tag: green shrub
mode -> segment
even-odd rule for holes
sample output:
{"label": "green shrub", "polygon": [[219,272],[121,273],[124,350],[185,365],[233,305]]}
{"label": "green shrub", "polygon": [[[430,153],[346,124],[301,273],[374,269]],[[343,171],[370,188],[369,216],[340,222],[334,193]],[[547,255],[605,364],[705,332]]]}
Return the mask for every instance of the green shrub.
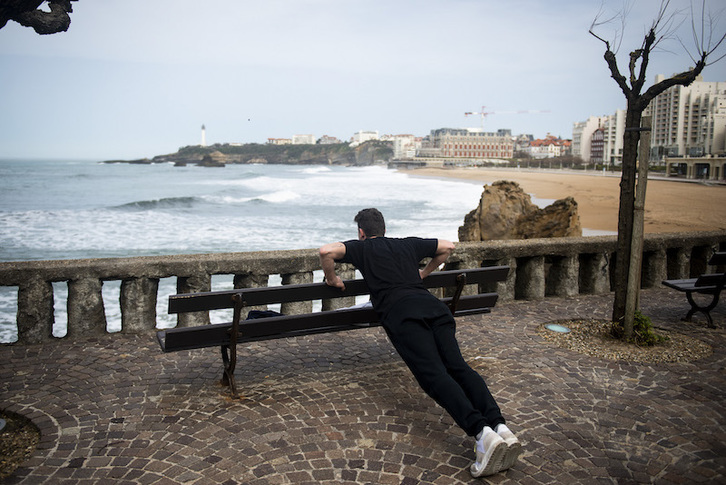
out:
{"label": "green shrub", "polygon": [[[653,346],[668,340],[668,337],[656,334],[654,331],[650,318],[644,315],[638,310],[634,314],[633,335],[627,342],[640,346]],[[612,326],[612,333],[615,338],[624,339],[624,326],[622,322],[614,322]]]}

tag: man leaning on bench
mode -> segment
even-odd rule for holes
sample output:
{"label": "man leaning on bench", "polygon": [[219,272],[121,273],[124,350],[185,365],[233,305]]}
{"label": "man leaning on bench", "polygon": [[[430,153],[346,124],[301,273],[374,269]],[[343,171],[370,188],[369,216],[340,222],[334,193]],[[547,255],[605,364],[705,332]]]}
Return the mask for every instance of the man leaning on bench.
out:
{"label": "man leaning on bench", "polygon": [[[233,321],[229,323],[170,329],[158,332],[159,343],[165,352],[220,346],[224,365],[223,384],[229,385],[233,396],[237,394],[234,378],[237,343],[364,328],[381,325],[424,391],[448,412],[465,433],[475,438],[475,460],[469,472],[475,477],[492,475],[513,467],[521,451],[521,444],[506,424],[499,407],[482,377],[464,361],[455,336],[455,316],[489,312],[497,300],[497,293],[479,292],[474,295],[461,295],[465,285],[485,285],[506,279],[509,268],[500,266],[449,271],[435,271],[449,256],[455,247],[450,241],[415,237],[389,238],[385,236],[385,222],[382,214],[375,208],[361,210],[354,219],[358,228],[358,239],[324,245],[318,250],[326,282],[322,283],[175,295],[170,297],[169,313],[234,308]],[[370,294],[372,306],[248,320],[241,320],[245,307],[269,304],[356,296]],[[342,280],[336,273],[336,263],[351,263],[363,274],[363,280]],[[435,297],[428,289],[454,287],[454,296],[442,298]],[[428,262],[421,269],[420,262],[428,258]]]}

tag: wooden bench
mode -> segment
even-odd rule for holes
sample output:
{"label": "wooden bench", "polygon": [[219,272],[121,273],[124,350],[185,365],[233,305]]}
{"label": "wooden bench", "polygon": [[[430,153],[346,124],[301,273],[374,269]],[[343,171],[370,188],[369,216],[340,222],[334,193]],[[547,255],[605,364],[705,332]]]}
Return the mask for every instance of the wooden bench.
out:
{"label": "wooden bench", "polygon": [[[169,314],[234,308],[232,322],[189,327],[180,327],[157,331],[157,337],[162,350],[168,352],[220,346],[224,368],[221,383],[229,387],[233,398],[238,396],[234,379],[237,356],[237,344],[248,342],[293,337],[303,335],[367,328],[381,325],[373,308],[354,308],[242,320],[244,308],[289,302],[322,300],[363,295],[370,293],[363,279],[345,281],[345,292],[322,283],[290,285],[171,295],[169,299]],[[454,288],[453,296],[442,298],[455,316],[486,313],[495,305],[498,295],[493,291],[461,296],[465,285],[483,285],[505,280],[509,271],[507,266],[493,266],[484,268],[434,272],[422,281],[427,288]]]}
{"label": "wooden bench", "polygon": [[[726,273],[723,272],[719,273],[705,274],[695,278],[672,280],[666,280],[661,282],[666,286],[686,293],[686,297],[691,307],[684,320],[689,322],[694,313],[699,312],[703,313],[707,319],[709,327],[714,327],[710,311],[714,309],[718,303],[720,294],[722,291],[726,282]],[[715,252],[707,264],[713,266],[722,266],[726,265],[726,252]],[[702,305],[695,301],[693,295],[695,293],[709,295],[712,297],[709,303]]]}

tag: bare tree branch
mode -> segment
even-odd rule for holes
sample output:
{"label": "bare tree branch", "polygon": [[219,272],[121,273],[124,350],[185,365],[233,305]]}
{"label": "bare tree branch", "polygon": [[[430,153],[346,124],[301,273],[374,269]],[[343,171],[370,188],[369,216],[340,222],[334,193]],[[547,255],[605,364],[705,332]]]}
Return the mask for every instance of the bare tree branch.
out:
{"label": "bare tree branch", "polygon": [[[13,20],[23,26],[32,28],[39,34],[43,35],[67,31],[70,25],[71,21],[69,14],[72,10],[71,2],[76,0],[3,0],[0,4],[0,28],[4,27],[9,20]],[[50,11],[40,10],[40,6],[47,1]]]}

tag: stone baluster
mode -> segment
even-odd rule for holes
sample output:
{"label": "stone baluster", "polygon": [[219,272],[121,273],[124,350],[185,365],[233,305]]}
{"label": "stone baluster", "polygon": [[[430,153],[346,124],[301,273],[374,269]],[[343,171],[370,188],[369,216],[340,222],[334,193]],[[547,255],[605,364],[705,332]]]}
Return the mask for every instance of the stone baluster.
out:
{"label": "stone baluster", "polygon": [[121,312],[122,332],[127,333],[142,333],[145,331],[154,329],[156,326],[156,308],[159,283],[159,278],[140,278],[122,279],[120,291],[120,304]]}
{"label": "stone baluster", "polygon": [[[207,292],[211,290],[211,276],[208,274],[200,274],[196,275],[177,278],[177,293],[194,293]],[[209,312],[190,312],[186,313],[181,313],[177,315],[177,326],[184,327],[203,325],[210,323]]]}
{"label": "stone baluster", "polygon": [[711,256],[712,250],[710,246],[695,246],[692,250],[690,260],[690,277],[694,278],[706,273],[707,273],[707,263]]}
{"label": "stone baluster", "polygon": [[688,247],[685,248],[680,247],[667,250],[667,279],[683,279],[689,277],[689,256],[691,253],[692,248]]}
{"label": "stone baluster", "polygon": [[18,344],[36,344],[46,342],[53,338],[52,333],[54,321],[54,300],[52,283],[35,277],[29,279],[18,288],[17,313]]}
{"label": "stone baluster", "polygon": [[663,280],[667,279],[667,257],[665,249],[658,249],[660,250],[644,252],[643,257],[643,262],[641,280],[641,288],[650,288],[659,286]]}
{"label": "stone baluster", "polygon": [[610,269],[611,265],[607,253],[597,253],[595,254],[581,254],[579,260],[580,271],[579,278],[579,289],[581,294],[600,294],[610,292]]}
{"label": "stone baluster", "polygon": [[515,299],[535,300],[545,297],[545,277],[544,264],[545,260],[544,256],[532,256],[534,257],[517,258],[517,271],[515,287]]}
{"label": "stone baluster", "polygon": [[[281,313],[286,314],[303,314],[312,312],[312,301],[302,301],[300,302],[295,302],[283,303],[281,306]],[[283,285],[302,284],[313,283],[313,274],[312,270],[307,272],[301,272],[281,275]]]}
{"label": "stone baluster", "polygon": [[[256,274],[249,273],[245,274],[238,274],[234,275],[233,284],[235,289],[250,288],[258,288],[267,287],[269,284],[269,275],[265,274]],[[256,310],[260,310],[262,311],[267,310],[267,305],[257,305],[243,308],[243,310],[240,318],[245,319],[250,311]]]}
{"label": "stone baluster", "polygon": [[[495,260],[486,260],[481,263],[481,267],[496,266],[506,266],[510,267],[507,277],[504,281],[480,285],[480,291],[485,292],[492,292],[498,294],[498,301],[502,302],[514,300],[515,290],[517,275],[517,259],[512,257]],[[477,265],[471,267],[473,268],[479,266]]]}
{"label": "stone baluster", "polygon": [[68,289],[67,312],[68,317],[67,328],[67,337],[73,338],[102,335],[106,333],[106,319],[102,291],[102,281],[96,278],[82,278],[68,281]]}
{"label": "stone baluster", "polygon": [[[356,301],[355,297],[342,297],[340,298],[322,300],[322,310],[324,311],[335,310],[355,305]],[[343,279],[355,279],[355,268],[351,265],[345,264],[339,266],[337,270],[339,276]]]}
{"label": "stone baluster", "polygon": [[579,295],[579,258],[576,254],[566,256],[552,256],[549,269],[545,279],[546,283],[545,296],[569,297]]}

